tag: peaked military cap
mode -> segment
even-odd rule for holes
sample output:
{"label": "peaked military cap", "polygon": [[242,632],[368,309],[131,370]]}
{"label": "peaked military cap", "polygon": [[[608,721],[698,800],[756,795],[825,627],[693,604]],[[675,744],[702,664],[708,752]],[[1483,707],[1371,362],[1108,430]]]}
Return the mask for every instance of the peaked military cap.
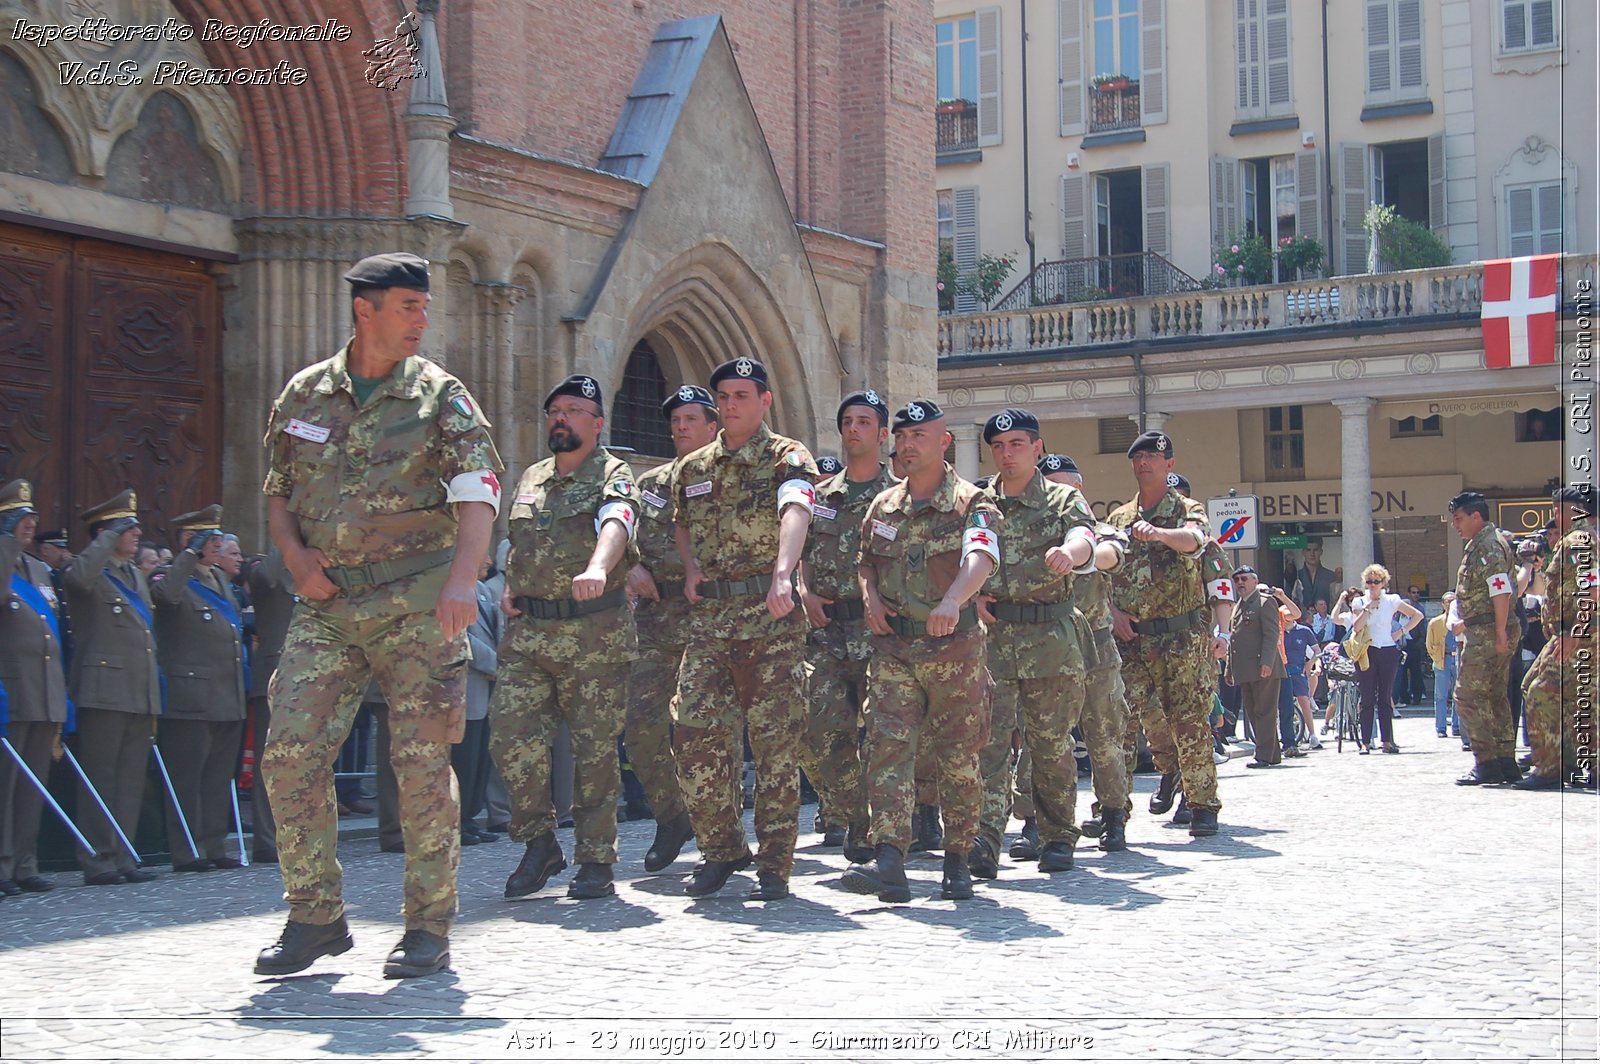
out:
{"label": "peaked military cap", "polygon": [[844,468],[839,458],[831,455],[821,455],[816,458],[816,465],[820,473],[824,475],[831,475],[836,474]]}
{"label": "peaked military cap", "polygon": [[930,399],[920,398],[911,401],[894,415],[892,427],[895,431],[911,426],[944,418],[944,412],[936,402]]}
{"label": "peaked military cap", "polygon": [[429,261],[407,252],[391,252],[370,256],[357,262],[343,277],[353,286],[382,288],[401,287],[424,292],[429,291]]}
{"label": "peaked military cap", "polygon": [[769,387],[767,369],[760,361],[746,357],[723,362],[713,370],[709,379],[709,388],[714,389],[722,382],[729,379],[740,380],[752,380],[763,388]]}
{"label": "peaked military cap", "polygon": [[[1564,485],[1552,492],[1552,500],[1580,510],[1588,516],[1594,516],[1596,512],[1596,494],[1595,485],[1590,483]],[[0,510],[5,507],[0,504]]]}
{"label": "peaked military cap", "polygon": [[1163,432],[1157,431],[1146,431],[1138,436],[1128,450],[1127,455],[1130,459],[1136,454],[1142,452],[1153,452],[1170,459],[1175,457],[1175,451],[1171,438]]}
{"label": "peaked military cap", "polygon": [[137,502],[134,490],[130,488],[125,490],[112,498],[85,510],[80,515],[80,519],[86,523],[91,524],[131,517],[137,520]]}
{"label": "peaked military cap", "polygon": [[568,377],[549,392],[544,400],[543,407],[548,408],[552,400],[559,396],[572,396],[588,400],[597,404],[603,416],[604,411],[603,394],[601,386],[595,378],[582,374],[575,374]]}
{"label": "peaked military cap", "polygon": [[991,416],[986,422],[983,428],[983,440],[985,444],[991,443],[995,437],[1003,433],[1017,430],[1029,432],[1037,437],[1040,431],[1038,419],[1029,411],[1018,408],[1008,408]]}
{"label": "peaked military cap", "polygon": [[172,519],[171,525],[175,530],[188,531],[217,530],[221,528],[223,510],[221,504],[213,504],[200,510],[180,515]]}
{"label": "peaked military cap", "polygon": [[850,393],[843,398],[836,411],[836,427],[841,425],[844,412],[849,406],[858,405],[870,407],[877,413],[881,426],[887,426],[891,417],[886,403],[874,389],[868,389]]}
{"label": "peaked military cap", "polygon": [[670,416],[673,411],[688,405],[700,405],[714,411],[716,410],[715,399],[707,389],[693,384],[683,384],[662,403],[663,416]]}
{"label": "peaked military cap", "polygon": [[1037,464],[1038,470],[1047,475],[1058,473],[1080,474],[1080,470],[1070,456],[1056,453],[1051,453],[1043,456]]}
{"label": "peaked military cap", "polygon": [[64,529],[54,529],[41,533],[35,533],[35,543],[53,546],[62,549],[68,549],[68,532]]}
{"label": "peaked military cap", "polygon": [[1235,579],[1242,575],[1259,575],[1253,566],[1246,564],[1238,567],[1232,572]]}
{"label": "peaked military cap", "polygon": [[37,513],[32,504],[32,490],[30,482],[25,479],[15,479],[0,487],[0,513],[7,513],[20,510],[27,514]]}

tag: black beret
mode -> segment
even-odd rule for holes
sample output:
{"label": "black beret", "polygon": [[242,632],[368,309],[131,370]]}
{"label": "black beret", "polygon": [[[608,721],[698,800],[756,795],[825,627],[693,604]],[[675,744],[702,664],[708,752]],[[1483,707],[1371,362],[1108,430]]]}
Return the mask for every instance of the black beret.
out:
{"label": "black beret", "polygon": [[714,389],[723,381],[729,379],[742,379],[755,381],[762,389],[769,387],[766,367],[760,361],[747,357],[723,362],[713,370],[709,379],[709,388]]}
{"label": "black beret", "polygon": [[889,410],[886,403],[876,391],[871,389],[849,393],[840,403],[836,413],[836,426],[842,424],[842,418],[846,408],[853,405],[861,405],[871,407],[877,414],[881,425],[886,427],[889,422]]}
{"label": "black beret", "polygon": [[709,391],[697,385],[683,384],[662,403],[663,416],[670,416],[672,412],[681,407],[689,405],[700,405],[715,411],[715,400]]}
{"label": "black beret", "polygon": [[1448,500],[1447,507],[1452,511],[1465,508],[1476,508],[1480,506],[1487,511],[1487,499],[1481,492],[1471,491],[1463,491]]}
{"label": "black beret", "polygon": [[361,260],[344,274],[344,279],[356,287],[371,287],[380,288],[401,287],[424,292],[429,291],[429,261],[406,252],[391,252],[371,256]]}
{"label": "black beret", "polygon": [[944,418],[944,412],[934,400],[922,398],[913,400],[894,414],[892,427],[896,431],[906,427]]}
{"label": "black beret", "polygon": [[820,474],[831,476],[841,471],[844,467],[839,458],[831,455],[821,455],[816,457],[816,465]]}
{"label": "black beret", "polygon": [[64,529],[52,529],[35,535],[35,543],[50,545],[63,549],[68,549],[68,532]]}
{"label": "black beret", "polygon": [[1037,436],[1040,430],[1038,419],[1031,412],[1018,408],[1008,408],[988,418],[984,426],[982,435],[985,444],[991,443],[994,437],[1002,433],[1017,430],[1029,432]]}
{"label": "black beret", "polygon": [[1127,455],[1130,459],[1136,454],[1145,451],[1157,453],[1168,459],[1175,458],[1175,451],[1170,437],[1159,431],[1147,431],[1138,436],[1128,450]]}
{"label": "black beret", "polygon": [[1580,510],[1587,515],[1592,516],[1596,515],[1596,487],[1590,483],[1564,485],[1551,493],[1553,501],[1566,504]]}
{"label": "black beret", "polygon": [[980,489],[987,489],[993,480],[993,475],[985,475],[974,481],[974,486]]}
{"label": "black beret", "polygon": [[1042,457],[1037,464],[1038,470],[1047,475],[1058,473],[1080,474],[1080,470],[1070,456],[1056,453],[1050,453]]}
{"label": "black beret", "polygon": [[600,384],[595,378],[582,374],[575,374],[568,377],[549,392],[544,400],[543,407],[547,408],[554,398],[565,395],[579,397],[596,403],[602,415],[604,411],[603,394]]}
{"label": "black beret", "polygon": [[1175,472],[1169,472],[1167,478],[1167,483],[1169,488],[1177,489],[1182,495],[1192,497],[1192,487],[1188,479],[1182,475]]}

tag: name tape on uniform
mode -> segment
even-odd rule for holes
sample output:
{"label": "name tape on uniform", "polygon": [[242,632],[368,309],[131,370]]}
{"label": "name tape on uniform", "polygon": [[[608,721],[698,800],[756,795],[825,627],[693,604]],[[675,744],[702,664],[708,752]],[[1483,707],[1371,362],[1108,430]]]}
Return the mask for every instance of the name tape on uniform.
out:
{"label": "name tape on uniform", "polygon": [[645,502],[651,506],[658,508],[663,508],[668,505],[669,500],[656,494],[649,490],[642,491],[642,497]]}
{"label": "name tape on uniform", "polygon": [[516,496],[516,503],[526,505],[537,505],[539,496],[535,493],[523,493]]}
{"label": "name tape on uniform", "polygon": [[874,519],[872,525],[872,530],[873,534],[889,541],[893,541],[897,539],[898,529],[894,526],[880,520]]}
{"label": "name tape on uniform", "polygon": [[829,520],[836,519],[838,510],[819,504],[815,504],[813,510],[813,517]]}
{"label": "name tape on uniform", "polygon": [[691,485],[687,485],[684,490],[686,496],[691,498],[710,494],[713,489],[713,482],[710,480]]}
{"label": "name tape on uniform", "polygon": [[324,443],[330,438],[330,428],[315,425],[296,419],[291,419],[285,430],[290,435],[315,443]]}

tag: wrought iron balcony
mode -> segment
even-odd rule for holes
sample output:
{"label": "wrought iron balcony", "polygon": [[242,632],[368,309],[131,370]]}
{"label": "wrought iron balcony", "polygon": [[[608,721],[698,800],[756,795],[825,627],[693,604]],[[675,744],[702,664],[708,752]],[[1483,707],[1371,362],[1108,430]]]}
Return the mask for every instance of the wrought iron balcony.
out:
{"label": "wrought iron balcony", "polygon": [[936,151],[938,155],[944,155],[978,150],[978,106],[970,101],[958,100],[936,106]]}
{"label": "wrought iron balcony", "polygon": [[1017,310],[1039,305],[1087,302],[1112,298],[1162,294],[1201,289],[1201,283],[1153,251],[1042,262],[1006,295],[992,305],[992,310]]}
{"label": "wrought iron balcony", "polygon": [[1092,86],[1089,90],[1089,133],[1095,133],[1139,128],[1141,124],[1140,112],[1141,108],[1140,86],[1138,81],[1129,81],[1119,88],[1108,86]]}

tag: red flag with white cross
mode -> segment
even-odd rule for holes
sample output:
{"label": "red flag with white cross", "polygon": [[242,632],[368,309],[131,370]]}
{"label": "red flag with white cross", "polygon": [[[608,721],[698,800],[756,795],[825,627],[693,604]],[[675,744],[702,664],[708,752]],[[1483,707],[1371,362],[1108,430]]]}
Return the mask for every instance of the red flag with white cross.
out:
{"label": "red flag with white cross", "polygon": [[1481,314],[1486,368],[1495,369],[1550,364],[1556,362],[1556,326],[1559,255],[1542,255],[1529,257],[1485,261],[1484,266]]}

